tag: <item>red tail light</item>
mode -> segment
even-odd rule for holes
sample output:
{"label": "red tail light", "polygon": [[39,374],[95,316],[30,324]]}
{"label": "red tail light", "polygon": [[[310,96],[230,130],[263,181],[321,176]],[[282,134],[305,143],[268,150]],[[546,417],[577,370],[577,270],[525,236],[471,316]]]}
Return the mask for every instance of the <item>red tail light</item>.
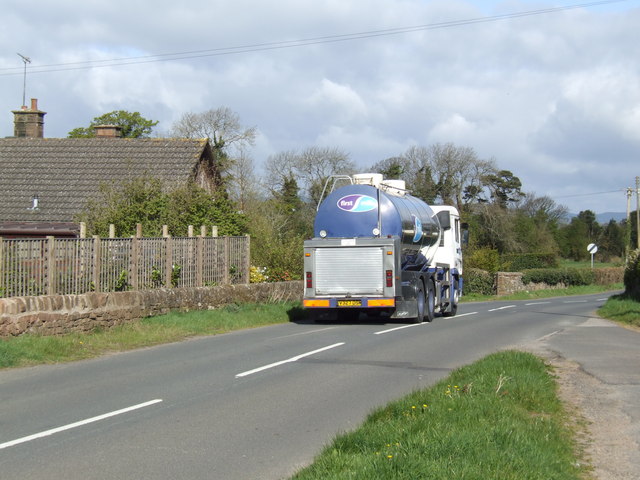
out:
{"label": "red tail light", "polygon": [[306,272],[306,288],[313,288],[313,284],[312,273],[310,272]]}
{"label": "red tail light", "polygon": [[393,271],[391,270],[386,270],[386,286],[389,287],[393,287]]}

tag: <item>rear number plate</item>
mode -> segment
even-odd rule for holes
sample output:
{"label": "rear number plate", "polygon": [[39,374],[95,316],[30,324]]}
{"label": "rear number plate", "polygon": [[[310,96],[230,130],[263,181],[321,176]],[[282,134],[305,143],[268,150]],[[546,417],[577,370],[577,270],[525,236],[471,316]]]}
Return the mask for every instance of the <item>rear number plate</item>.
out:
{"label": "rear number plate", "polygon": [[362,306],[362,301],[360,300],[338,300],[337,304],[339,308],[340,307],[358,307]]}

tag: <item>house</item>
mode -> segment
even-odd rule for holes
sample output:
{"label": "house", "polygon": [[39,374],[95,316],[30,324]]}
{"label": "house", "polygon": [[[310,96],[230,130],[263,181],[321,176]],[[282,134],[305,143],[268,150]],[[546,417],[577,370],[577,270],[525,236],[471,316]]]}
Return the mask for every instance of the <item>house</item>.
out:
{"label": "house", "polygon": [[79,229],[73,227],[74,218],[97,193],[102,184],[120,183],[124,180],[146,175],[161,179],[167,186],[177,186],[191,180],[209,191],[214,191],[220,180],[215,154],[208,139],[144,138],[121,138],[117,126],[97,126],[97,136],[93,138],[43,138],[45,112],[38,109],[37,100],[33,99],[30,107],[14,111],[14,137],[0,138],[0,237],[10,229],[14,236],[21,231],[27,236],[40,236],[46,231],[54,235],[63,228],[69,233]]}

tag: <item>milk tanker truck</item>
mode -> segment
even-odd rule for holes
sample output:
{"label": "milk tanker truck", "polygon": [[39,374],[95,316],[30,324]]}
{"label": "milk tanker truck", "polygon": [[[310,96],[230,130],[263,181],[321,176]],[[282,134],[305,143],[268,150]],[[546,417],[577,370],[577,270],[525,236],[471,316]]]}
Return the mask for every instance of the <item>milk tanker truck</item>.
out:
{"label": "milk tanker truck", "polygon": [[[324,187],[330,191],[318,207],[314,225],[314,238],[304,242],[304,288],[303,305],[315,320],[329,315],[345,320],[354,320],[361,312],[374,317],[382,314],[416,323],[433,320],[437,312],[447,316],[455,316],[463,285],[462,245],[466,240],[466,226],[461,224],[458,210],[451,206],[431,206],[406,192],[404,182],[397,180],[384,180],[380,174],[360,174],[331,178]],[[335,188],[339,180],[345,181],[346,185]]]}

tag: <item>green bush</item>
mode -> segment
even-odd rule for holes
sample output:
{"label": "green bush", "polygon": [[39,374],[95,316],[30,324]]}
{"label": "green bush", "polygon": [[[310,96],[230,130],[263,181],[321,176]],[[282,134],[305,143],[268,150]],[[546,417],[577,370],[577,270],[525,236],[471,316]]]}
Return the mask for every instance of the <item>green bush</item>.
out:
{"label": "green bush", "polygon": [[548,285],[552,285],[563,284],[568,287],[573,286],[590,285],[594,283],[594,275],[593,271],[586,269],[576,269],[572,268],[560,269],[530,269],[523,272],[522,281],[525,285],[531,283],[544,283]]}
{"label": "green bush", "polygon": [[495,293],[494,282],[494,275],[487,271],[476,268],[466,268],[464,271],[464,278],[463,289],[465,294],[470,294],[491,295]]}
{"label": "green bush", "polygon": [[491,273],[497,272],[500,268],[500,257],[497,250],[489,248],[479,248],[474,250],[465,256],[465,266],[468,268],[484,270]]}
{"label": "green bush", "polygon": [[624,277],[625,293],[632,298],[640,301],[640,249],[632,252],[629,256],[629,260],[624,273]]}
{"label": "green bush", "polygon": [[552,253],[525,253],[523,254],[505,254],[501,256],[501,270],[513,272],[521,272],[528,269],[551,268],[558,268],[558,260],[556,255]]}

